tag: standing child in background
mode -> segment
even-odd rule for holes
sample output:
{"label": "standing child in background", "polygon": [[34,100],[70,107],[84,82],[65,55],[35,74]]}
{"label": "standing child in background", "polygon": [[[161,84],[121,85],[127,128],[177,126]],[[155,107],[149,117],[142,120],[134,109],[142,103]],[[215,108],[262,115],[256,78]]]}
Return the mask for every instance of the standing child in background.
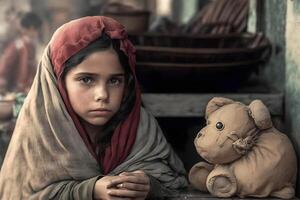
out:
{"label": "standing child in background", "polygon": [[174,190],[182,188],[187,185],[184,168],[182,163],[167,142],[154,118],[141,105],[141,95],[135,73],[135,50],[127,36],[123,26],[111,18],[96,16],[83,18],[69,22],[55,32],[40,62],[34,82],[21,110],[0,174],[0,199],[12,200],[25,199],[135,199],[156,198],[174,194]]}
{"label": "standing child in background", "polygon": [[35,52],[35,45],[42,22],[39,16],[32,12],[29,12],[24,14],[20,21],[20,25],[21,27],[19,36],[7,45],[2,54],[0,58],[0,92],[4,93],[8,91],[13,92],[28,92],[32,82],[34,75],[36,71]]}

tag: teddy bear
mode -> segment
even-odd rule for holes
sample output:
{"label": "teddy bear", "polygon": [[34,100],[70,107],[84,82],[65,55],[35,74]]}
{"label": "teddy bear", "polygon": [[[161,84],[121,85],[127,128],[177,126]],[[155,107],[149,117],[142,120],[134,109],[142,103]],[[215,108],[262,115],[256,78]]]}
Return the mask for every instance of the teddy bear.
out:
{"label": "teddy bear", "polygon": [[205,115],[207,124],[199,132],[194,140],[194,144],[199,155],[208,162],[199,162],[194,165],[189,172],[189,180],[192,186],[201,191],[209,191],[213,196],[220,197],[228,197],[237,196],[241,198],[250,197],[275,197],[285,199],[292,199],[295,195],[295,186],[297,170],[297,163],[295,151],[288,137],[273,126],[268,108],[259,100],[252,101],[249,106],[227,98],[215,97],[208,102]]}

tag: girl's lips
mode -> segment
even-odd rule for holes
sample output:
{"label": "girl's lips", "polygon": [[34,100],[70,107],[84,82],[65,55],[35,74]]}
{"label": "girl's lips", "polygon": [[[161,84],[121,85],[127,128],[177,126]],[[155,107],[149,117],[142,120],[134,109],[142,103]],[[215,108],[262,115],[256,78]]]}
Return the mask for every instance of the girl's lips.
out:
{"label": "girl's lips", "polygon": [[92,110],[89,112],[93,115],[98,116],[105,116],[110,114],[111,112],[111,110],[105,109],[98,109],[94,110]]}

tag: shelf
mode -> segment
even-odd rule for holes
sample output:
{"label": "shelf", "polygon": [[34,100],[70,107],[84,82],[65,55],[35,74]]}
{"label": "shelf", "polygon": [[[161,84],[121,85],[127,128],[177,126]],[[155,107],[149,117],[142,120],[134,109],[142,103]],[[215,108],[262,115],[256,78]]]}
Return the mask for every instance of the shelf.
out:
{"label": "shelf", "polygon": [[284,96],[282,93],[218,93],[190,94],[186,94],[150,93],[142,94],[142,99],[146,109],[150,111],[155,117],[204,117],[205,111],[206,106],[209,100],[214,97],[226,97],[234,100],[239,101],[248,105],[252,100],[257,99],[261,99],[269,109],[272,116],[283,116],[284,112],[283,108]]}

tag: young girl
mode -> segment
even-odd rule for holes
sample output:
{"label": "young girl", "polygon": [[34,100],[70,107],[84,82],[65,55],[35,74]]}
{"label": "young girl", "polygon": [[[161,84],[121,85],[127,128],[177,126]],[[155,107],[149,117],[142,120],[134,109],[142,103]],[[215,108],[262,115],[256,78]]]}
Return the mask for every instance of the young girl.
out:
{"label": "young girl", "polygon": [[83,18],[69,22],[55,32],[40,62],[34,82],[21,110],[0,174],[0,199],[12,200],[23,199],[136,199],[155,198],[168,195],[175,190],[186,186],[185,171],[182,164],[164,137],[155,119],[141,107],[141,96],[135,74],[135,50],[129,40],[123,26],[112,19],[105,17],[96,16]]}

